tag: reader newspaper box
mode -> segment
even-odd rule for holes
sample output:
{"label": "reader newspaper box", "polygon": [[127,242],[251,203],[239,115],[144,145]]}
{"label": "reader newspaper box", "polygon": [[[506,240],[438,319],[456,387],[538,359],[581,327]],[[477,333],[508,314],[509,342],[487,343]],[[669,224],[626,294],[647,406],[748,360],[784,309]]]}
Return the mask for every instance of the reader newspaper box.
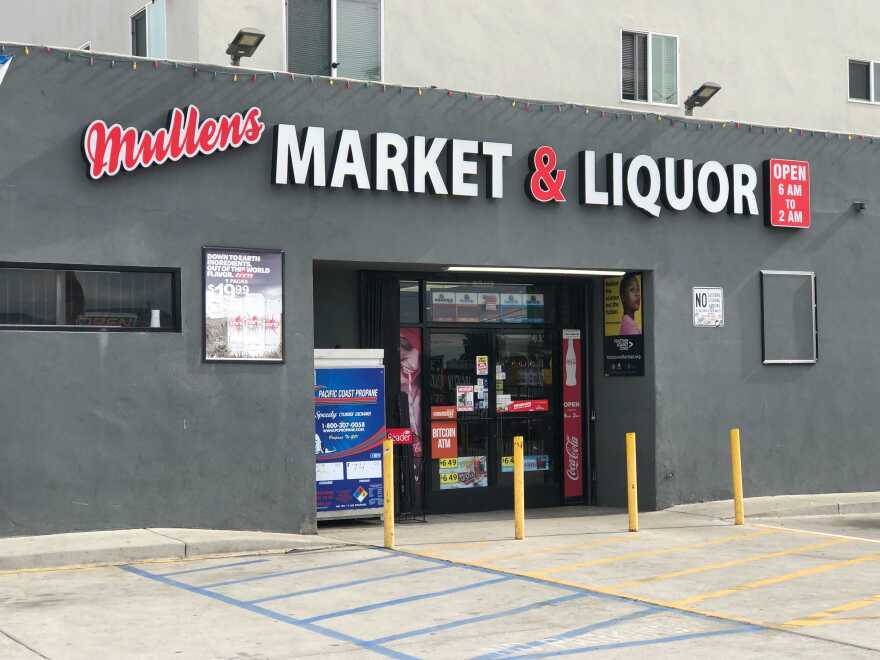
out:
{"label": "reader newspaper box", "polygon": [[359,517],[380,515],[383,510],[382,443],[385,436],[385,406],[384,351],[380,349],[315,349],[314,355],[315,458],[316,466],[316,502],[318,519]]}

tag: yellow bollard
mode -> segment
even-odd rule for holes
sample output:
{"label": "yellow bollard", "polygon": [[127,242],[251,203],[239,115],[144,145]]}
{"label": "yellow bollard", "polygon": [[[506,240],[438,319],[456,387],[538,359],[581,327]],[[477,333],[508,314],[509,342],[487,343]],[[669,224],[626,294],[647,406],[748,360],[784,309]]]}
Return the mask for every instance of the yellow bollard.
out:
{"label": "yellow bollard", "polygon": [[520,540],[524,539],[524,476],[523,453],[523,436],[514,436],[514,497],[515,519],[515,539]]}
{"label": "yellow bollard", "polygon": [[735,525],[744,525],[744,508],[743,495],[740,428],[732,428],[729,433],[732,469],[732,477],[734,500]]}
{"label": "yellow bollard", "polygon": [[394,526],[395,522],[394,505],[394,472],[393,439],[386,437],[383,441],[383,472],[384,480],[383,484],[384,498],[384,548],[393,548],[395,541],[395,535]]}
{"label": "yellow bollard", "polygon": [[627,482],[629,522],[629,532],[638,532],[638,505],[637,482],[636,445],[636,434],[629,431],[626,435]]}

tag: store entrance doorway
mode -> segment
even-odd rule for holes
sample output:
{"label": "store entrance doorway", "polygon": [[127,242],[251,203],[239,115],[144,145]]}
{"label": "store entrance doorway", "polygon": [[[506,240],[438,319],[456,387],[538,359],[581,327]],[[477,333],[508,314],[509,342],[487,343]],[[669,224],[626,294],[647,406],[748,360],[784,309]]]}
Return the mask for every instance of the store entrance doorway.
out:
{"label": "store entrance doorway", "polygon": [[561,449],[559,441],[559,349],[562,340],[552,328],[446,328],[428,330],[427,349],[430,436],[450,437],[453,425],[456,448],[447,458],[437,458],[447,447],[428,448],[433,453],[428,476],[428,511],[449,512],[498,509],[511,507],[513,480],[513,437],[522,434],[524,442],[526,494],[527,506],[550,506],[560,503],[560,472]]}

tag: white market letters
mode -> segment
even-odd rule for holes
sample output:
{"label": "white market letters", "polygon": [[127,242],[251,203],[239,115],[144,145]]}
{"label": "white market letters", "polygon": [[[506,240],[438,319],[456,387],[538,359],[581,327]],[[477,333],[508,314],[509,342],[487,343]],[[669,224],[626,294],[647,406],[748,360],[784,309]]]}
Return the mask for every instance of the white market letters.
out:
{"label": "white market letters", "polygon": [[[513,149],[510,143],[418,136],[407,138],[393,132],[378,132],[370,136],[369,163],[364,152],[359,131],[347,128],[337,131],[333,153],[328,164],[325,153],[325,132],[323,127],[308,126],[298,131],[294,125],[280,124],[275,129],[272,181],[277,185],[298,184],[326,187],[341,188],[347,183],[356,189],[470,197],[478,196],[483,185],[485,195],[492,199],[503,199],[504,181],[504,160],[512,157]],[[580,172],[579,183],[581,204],[585,206],[624,206],[624,201],[654,218],[660,217],[663,208],[681,213],[695,204],[705,212],[713,214],[725,211],[737,215],[758,215],[757,188],[757,171],[750,165],[738,163],[726,166],[712,159],[695,167],[693,159],[655,158],[641,153],[625,161],[621,153],[610,153],[606,158],[604,191],[597,188],[596,155],[594,151],[584,150],[579,153]],[[485,170],[485,183],[478,182],[481,170]],[[440,163],[445,151],[445,169]]]}

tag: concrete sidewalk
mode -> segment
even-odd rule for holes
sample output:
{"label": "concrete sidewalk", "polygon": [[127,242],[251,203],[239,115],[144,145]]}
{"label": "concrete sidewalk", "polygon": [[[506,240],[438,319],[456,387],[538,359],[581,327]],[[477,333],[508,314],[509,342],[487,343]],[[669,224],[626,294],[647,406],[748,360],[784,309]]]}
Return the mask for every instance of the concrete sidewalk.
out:
{"label": "concrete sidewalk", "polygon": [[[880,491],[873,492],[817,494],[755,497],[745,499],[745,513],[748,518],[771,518],[801,516],[849,514],[880,513]],[[713,501],[675,506],[665,510],[672,512],[732,521],[734,509],[732,500]]]}
{"label": "concrete sidewalk", "polygon": [[[242,531],[156,528],[74,533],[0,539],[0,571],[55,568],[68,566],[117,564],[140,561],[248,554],[273,553],[319,550],[348,544],[381,543],[381,525],[375,521],[364,523],[348,522],[342,527],[324,528],[325,536]],[[746,498],[745,506],[747,518],[774,518],[794,516],[880,512],[880,492]],[[486,531],[484,522],[510,519],[510,512],[489,512],[484,514],[440,515],[430,516],[427,525],[400,525],[398,539],[412,543],[433,543],[461,540],[472,535],[483,537]],[[562,518],[584,517],[586,526],[597,532],[610,532],[626,524],[616,519],[626,515],[622,510],[596,507],[560,507],[527,511],[531,530],[543,529],[550,534]],[[659,512],[643,514],[644,524],[664,526],[693,517],[722,521],[733,518],[733,501],[724,500],[678,506]]]}
{"label": "concrete sidewalk", "polygon": [[121,564],[135,561],[191,558],[243,554],[280,553],[317,550],[346,545],[342,542],[309,535],[242,531],[153,528],[73,533],[0,539],[0,571],[53,568],[69,566]]}

